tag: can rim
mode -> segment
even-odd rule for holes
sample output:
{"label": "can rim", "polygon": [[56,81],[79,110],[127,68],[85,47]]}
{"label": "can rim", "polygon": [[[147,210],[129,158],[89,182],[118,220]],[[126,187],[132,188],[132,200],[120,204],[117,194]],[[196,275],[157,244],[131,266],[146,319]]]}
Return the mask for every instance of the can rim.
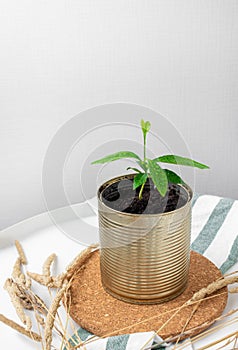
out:
{"label": "can rim", "polygon": [[193,192],[191,188],[186,184],[175,184],[178,186],[182,187],[186,192],[188,196],[188,198],[186,204],[179,208],[168,212],[163,213],[151,214],[148,213],[144,214],[128,213],[113,209],[105,204],[102,200],[102,194],[103,190],[107,188],[107,186],[108,186],[123,179],[129,179],[133,178],[136,174],[137,173],[132,173],[128,174],[117,176],[106,181],[102,184],[100,186],[97,191],[97,195],[98,201],[101,203],[99,204],[112,212],[125,216],[132,217],[137,217],[143,215],[143,217],[154,217],[172,215],[170,214],[177,213],[185,209],[190,204],[193,197]]}

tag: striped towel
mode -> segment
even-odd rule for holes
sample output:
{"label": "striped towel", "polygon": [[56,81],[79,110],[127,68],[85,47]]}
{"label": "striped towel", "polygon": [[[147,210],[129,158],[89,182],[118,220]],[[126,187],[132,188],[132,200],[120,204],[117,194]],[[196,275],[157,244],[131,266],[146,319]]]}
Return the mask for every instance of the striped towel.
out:
{"label": "striped towel", "polygon": [[[205,256],[217,265],[223,274],[229,270],[238,260],[238,234],[237,236],[238,201],[209,195],[201,195],[195,194],[193,200],[192,230],[191,235],[191,249]],[[86,350],[139,350],[147,343],[146,348],[148,348],[153,344],[161,342],[161,338],[157,336],[154,332],[146,332],[107,338],[98,340],[87,345]],[[81,340],[85,341],[93,335],[80,327],[77,332]],[[77,344],[77,334],[74,334],[71,339],[72,344]],[[165,347],[157,347],[157,349],[170,349],[169,343]],[[185,350],[193,349],[189,343]]]}

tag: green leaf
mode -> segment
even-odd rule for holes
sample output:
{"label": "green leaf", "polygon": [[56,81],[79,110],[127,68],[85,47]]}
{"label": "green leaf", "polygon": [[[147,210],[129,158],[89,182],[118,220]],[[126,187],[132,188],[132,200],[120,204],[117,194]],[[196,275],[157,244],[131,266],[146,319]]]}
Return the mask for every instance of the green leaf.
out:
{"label": "green leaf", "polygon": [[133,167],[129,167],[125,170],[133,170],[138,173],[143,173],[138,169]]}
{"label": "green leaf", "polygon": [[91,164],[102,164],[113,161],[118,160],[124,158],[133,158],[139,160],[141,160],[140,157],[133,152],[127,151],[119,151],[121,152],[114,153],[100,159],[92,162]]}
{"label": "green leaf", "polygon": [[175,184],[185,184],[185,183],[180,176],[179,176],[174,172],[170,170],[166,169],[164,169],[165,172],[167,176],[168,182]]}
{"label": "green leaf", "polygon": [[141,173],[136,175],[135,176],[133,182],[133,188],[134,190],[145,183],[148,177],[149,176],[145,173]]}
{"label": "green leaf", "polygon": [[141,127],[144,134],[148,133],[150,129],[151,125],[149,121],[147,121],[145,122],[142,118],[141,123]]}
{"label": "green leaf", "polygon": [[146,136],[150,129],[151,125],[149,121],[147,121],[145,122],[142,118],[141,122],[141,126],[143,134],[144,142],[144,146],[146,142]]}
{"label": "green leaf", "polygon": [[137,161],[138,165],[145,171],[143,172],[147,172],[148,168],[147,170],[146,163],[144,161],[140,160],[141,161]]}
{"label": "green leaf", "polygon": [[202,169],[207,169],[209,168],[207,165],[203,164],[191,159],[175,155],[165,155],[154,159],[154,161],[159,162],[173,164],[181,165],[186,166],[190,166]]}
{"label": "green leaf", "polygon": [[155,160],[149,160],[148,158],[148,165],[150,174],[153,182],[160,194],[164,197],[167,191],[168,187],[168,181],[166,173],[159,165]]}

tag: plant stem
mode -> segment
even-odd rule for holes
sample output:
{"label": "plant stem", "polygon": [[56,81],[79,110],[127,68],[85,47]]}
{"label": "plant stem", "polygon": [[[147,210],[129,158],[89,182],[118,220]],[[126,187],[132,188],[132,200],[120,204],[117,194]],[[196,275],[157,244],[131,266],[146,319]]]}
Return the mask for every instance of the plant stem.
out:
{"label": "plant stem", "polygon": [[144,162],[146,162],[146,134],[144,134]]}
{"label": "plant stem", "polygon": [[[144,149],[144,158],[143,162],[145,166],[145,172],[147,175],[147,168],[146,153],[146,139],[147,133],[145,132],[143,132]],[[144,182],[141,186],[139,194],[139,200],[143,199],[142,198],[142,195],[145,184]]]}
{"label": "plant stem", "polygon": [[142,194],[145,184],[144,182],[141,186],[139,194],[139,200],[143,199],[142,198]]}

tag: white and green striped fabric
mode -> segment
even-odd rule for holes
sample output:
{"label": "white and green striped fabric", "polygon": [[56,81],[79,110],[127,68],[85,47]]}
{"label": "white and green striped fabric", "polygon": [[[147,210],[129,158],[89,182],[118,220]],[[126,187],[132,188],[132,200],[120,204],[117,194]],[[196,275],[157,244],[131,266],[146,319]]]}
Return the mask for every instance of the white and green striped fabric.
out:
{"label": "white and green striped fabric", "polygon": [[[191,248],[207,257],[219,267],[224,275],[229,269],[238,262],[238,201],[221,197],[208,195],[201,195],[195,194],[193,201],[192,231],[191,234]],[[162,340],[153,332],[147,332],[108,338],[104,339],[100,339],[87,345],[87,350],[139,350],[154,334],[154,339],[147,344],[146,348],[149,348],[153,342],[158,344]],[[91,337],[93,335],[80,328],[77,332],[83,341]],[[75,334],[71,340],[75,345],[77,342],[77,337]],[[169,343],[166,347],[157,347],[157,349],[165,348],[170,349]],[[186,350],[193,349],[191,344],[186,347]]]}

